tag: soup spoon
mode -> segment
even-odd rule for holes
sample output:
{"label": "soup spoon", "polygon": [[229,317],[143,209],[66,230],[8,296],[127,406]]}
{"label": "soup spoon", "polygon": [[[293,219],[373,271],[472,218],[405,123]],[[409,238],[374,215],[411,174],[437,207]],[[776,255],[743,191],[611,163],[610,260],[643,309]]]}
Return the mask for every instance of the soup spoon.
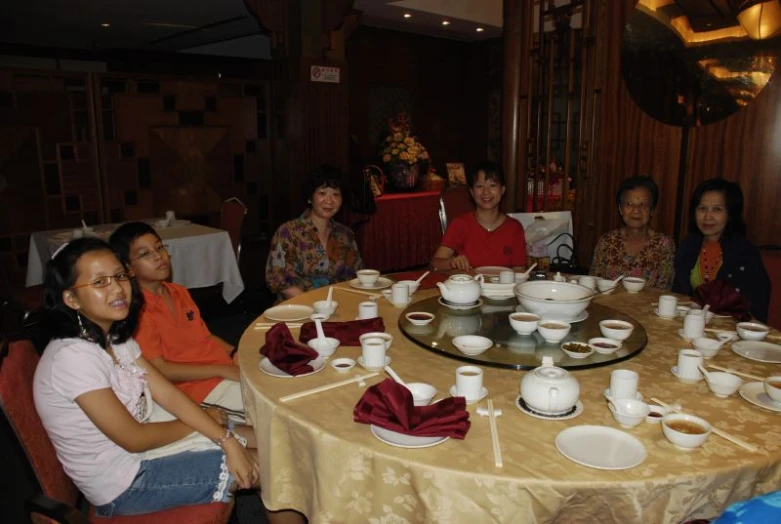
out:
{"label": "soup spoon", "polygon": [[314,321],[316,329],[318,339],[324,340],[327,338],[324,333],[322,322],[319,318],[315,318]]}
{"label": "soup spoon", "polygon": [[385,366],[384,370],[399,384],[405,387],[407,387],[406,383],[402,380],[398,374],[389,366]]}
{"label": "soup spoon", "polygon": [[535,262],[535,263],[530,266],[524,273],[521,274],[524,276],[528,276],[532,270],[533,270],[537,267],[538,263]]}
{"label": "soup spoon", "polygon": [[625,276],[626,275],[621,275],[612,281],[613,287],[615,287]]}
{"label": "soup spoon", "polygon": [[424,278],[430,274],[430,271],[426,271],[425,273],[418,278],[415,282],[419,284],[421,283]]}
{"label": "soup spoon", "polygon": [[709,382],[711,382],[711,378],[709,373],[702,365],[698,365],[698,368],[700,372],[704,375],[705,379]]}

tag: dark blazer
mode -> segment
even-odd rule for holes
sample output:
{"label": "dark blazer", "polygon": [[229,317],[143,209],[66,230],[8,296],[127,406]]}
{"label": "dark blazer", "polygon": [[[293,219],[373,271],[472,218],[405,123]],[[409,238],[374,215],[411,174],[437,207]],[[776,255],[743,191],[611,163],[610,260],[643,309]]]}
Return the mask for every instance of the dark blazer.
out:
{"label": "dark blazer", "polygon": [[[724,238],[720,240],[722,249],[723,261],[717,275],[717,279],[725,280],[751,303],[751,313],[758,321],[767,322],[771,290],[770,279],[763,265],[759,249],[743,237],[734,236],[730,238]],[[690,274],[697,261],[702,245],[702,235],[693,235],[688,237],[679,245],[675,258],[675,280],[671,291],[692,296],[693,290],[690,281]]]}

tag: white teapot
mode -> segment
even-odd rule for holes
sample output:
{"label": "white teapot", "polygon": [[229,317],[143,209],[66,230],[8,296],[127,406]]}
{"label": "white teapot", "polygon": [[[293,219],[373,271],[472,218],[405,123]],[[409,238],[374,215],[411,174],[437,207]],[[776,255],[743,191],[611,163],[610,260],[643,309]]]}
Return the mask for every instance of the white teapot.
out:
{"label": "white teapot", "polygon": [[574,407],[579,397],[579,384],[576,378],[564,369],[554,366],[552,357],[544,356],[541,366],[526,374],[521,381],[520,388],[521,396],[528,407],[534,410],[547,415],[558,415],[566,413]]}
{"label": "white teapot", "polygon": [[450,276],[447,281],[443,283],[436,283],[444,300],[453,304],[462,305],[467,305],[472,304],[478,301],[481,293],[481,285],[483,282],[483,275],[479,274],[475,277],[464,274],[458,274]]}

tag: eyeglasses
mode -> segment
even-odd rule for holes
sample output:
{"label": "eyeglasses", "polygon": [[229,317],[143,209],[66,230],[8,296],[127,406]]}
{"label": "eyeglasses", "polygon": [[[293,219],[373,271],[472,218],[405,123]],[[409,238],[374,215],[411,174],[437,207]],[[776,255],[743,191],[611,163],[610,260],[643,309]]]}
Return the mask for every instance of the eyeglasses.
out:
{"label": "eyeglasses", "polygon": [[114,281],[125,282],[130,280],[133,276],[130,272],[124,271],[111,276],[100,277],[92,281],[82,284],[71,286],[70,290],[90,286],[97,289],[109,287]]}
{"label": "eyeglasses", "polygon": [[650,206],[648,202],[642,201],[644,202],[624,202],[622,205],[623,208],[632,210],[633,209],[638,209],[643,211],[648,210]]}
{"label": "eyeglasses", "polygon": [[157,247],[151,250],[145,252],[141,254],[137,257],[129,260],[130,262],[138,260],[142,260],[147,261],[151,260],[157,255],[161,256],[169,253],[169,245],[162,244]]}

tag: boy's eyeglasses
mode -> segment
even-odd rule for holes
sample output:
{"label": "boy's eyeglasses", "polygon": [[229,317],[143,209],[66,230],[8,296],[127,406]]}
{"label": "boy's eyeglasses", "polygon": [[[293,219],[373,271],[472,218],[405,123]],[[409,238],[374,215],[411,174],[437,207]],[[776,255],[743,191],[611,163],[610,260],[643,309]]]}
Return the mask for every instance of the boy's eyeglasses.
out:
{"label": "boy's eyeglasses", "polygon": [[151,250],[144,252],[135,258],[129,260],[130,262],[140,260],[148,261],[151,260],[157,256],[161,256],[169,253],[169,246],[165,244],[161,244],[161,245]]}

